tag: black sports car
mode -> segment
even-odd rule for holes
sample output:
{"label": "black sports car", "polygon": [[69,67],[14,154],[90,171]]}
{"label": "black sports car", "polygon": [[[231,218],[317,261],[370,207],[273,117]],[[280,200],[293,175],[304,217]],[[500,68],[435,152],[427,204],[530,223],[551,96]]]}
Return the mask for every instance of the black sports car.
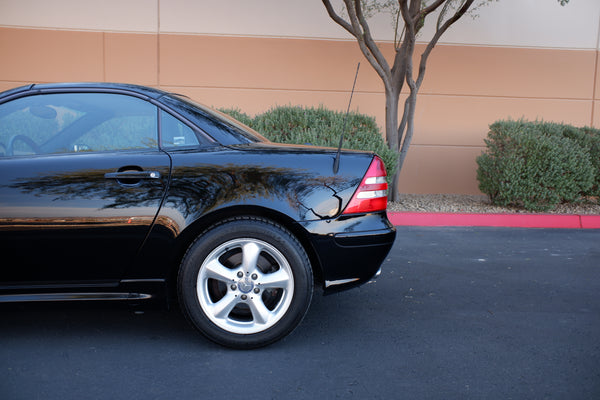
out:
{"label": "black sports car", "polygon": [[342,150],[339,156],[339,169],[333,167],[337,149],[274,144],[238,122],[182,96],[147,87],[104,83],[34,84],[0,93],[0,253],[4,258],[0,272],[0,301],[141,300],[178,298],[180,306],[193,325],[214,342],[239,349],[266,345],[287,335],[300,323],[310,304],[315,282],[328,293],[364,283],[375,277],[397,234],[386,217],[387,187],[384,164],[374,153]]}

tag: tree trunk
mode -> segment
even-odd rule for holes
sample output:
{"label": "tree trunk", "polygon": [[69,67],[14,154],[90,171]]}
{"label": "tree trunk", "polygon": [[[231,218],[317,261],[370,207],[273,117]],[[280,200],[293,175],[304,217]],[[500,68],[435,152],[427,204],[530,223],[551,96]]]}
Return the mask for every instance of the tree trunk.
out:
{"label": "tree trunk", "polygon": [[[405,160],[413,136],[414,130],[414,120],[416,105],[418,91],[418,87],[412,91],[407,100],[405,105],[408,109],[406,115],[406,132],[404,135],[399,153],[397,168],[399,170],[401,170]],[[399,137],[402,132],[398,132]]]}
{"label": "tree trunk", "polygon": [[394,202],[398,202],[400,199],[400,190],[398,181],[399,177],[399,172],[400,172],[397,167],[394,174],[392,177],[391,184],[388,191],[388,200]]}
{"label": "tree trunk", "polygon": [[[397,151],[400,149],[400,145],[398,133],[398,116],[399,94],[398,94],[391,90],[386,90],[385,95],[386,110],[385,115],[385,131],[387,143],[389,148]],[[399,174],[398,164],[396,164],[392,178],[390,187],[388,191],[390,201],[398,201],[399,195],[397,179]]]}
{"label": "tree trunk", "polygon": [[389,148],[398,151],[400,148],[400,144],[397,130],[398,128],[398,116],[399,94],[392,91],[386,90],[385,97],[385,130],[387,143]]}
{"label": "tree trunk", "polygon": [[[398,152],[397,162],[394,170],[395,172],[392,178],[392,182],[388,192],[388,200],[395,202],[399,201],[400,195],[400,189],[398,181],[399,177],[401,171],[411,143],[414,131],[414,120],[418,90],[415,86],[406,100],[404,106],[402,121],[398,127],[398,112],[395,117],[396,125],[386,125],[386,136],[395,138],[397,144],[388,146]],[[398,108],[399,100],[399,95],[392,99],[386,99],[386,103],[394,103]]]}

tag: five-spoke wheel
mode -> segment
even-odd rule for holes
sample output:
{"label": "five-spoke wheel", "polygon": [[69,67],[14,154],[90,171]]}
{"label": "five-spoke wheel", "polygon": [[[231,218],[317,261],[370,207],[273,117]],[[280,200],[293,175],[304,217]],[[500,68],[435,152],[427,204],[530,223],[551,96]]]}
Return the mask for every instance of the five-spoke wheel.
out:
{"label": "five-spoke wheel", "polygon": [[218,343],[237,348],[251,348],[268,344],[288,334],[298,325],[308,308],[312,294],[312,271],[305,251],[292,234],[284,228],[267,220],[250,218],[229,220],[208,230],[193,243],[183,260],[179,275],[179,293],[183,308],[192,323],[203,333]]}

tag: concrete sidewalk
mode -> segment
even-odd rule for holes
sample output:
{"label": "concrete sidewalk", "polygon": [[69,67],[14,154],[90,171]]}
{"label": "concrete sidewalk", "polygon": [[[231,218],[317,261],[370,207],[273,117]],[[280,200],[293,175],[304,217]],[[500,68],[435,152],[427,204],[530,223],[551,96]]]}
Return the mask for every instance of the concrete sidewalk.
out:
{"label": "concrete sidewalk", "polygon": [[482,214],[460,213],[430,213],[408,212],[388,212],[388,219],[396,226],[435,226],[439,227],[448,226],[479,226],[502,227],[537,228],[559,228],[582,229],[600,229],[600,215],[577,215],[545,214]]}

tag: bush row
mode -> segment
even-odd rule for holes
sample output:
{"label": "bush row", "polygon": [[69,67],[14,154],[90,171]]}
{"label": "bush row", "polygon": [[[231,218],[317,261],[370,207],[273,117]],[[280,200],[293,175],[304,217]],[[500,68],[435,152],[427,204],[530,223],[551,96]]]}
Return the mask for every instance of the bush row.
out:
{"label": "bush row", "polygon": [[477,158],[478,169],[477,175],[480,190],[489,196],[493,204],[504,206],[516,206],[535,211],[543,211],[555,208],[559,203],[576,202],[584,199],[597,198],[600,194],[600,130],[585,127],[577,128],[569,125],[545,122],[520,121],[500,121],[492,124],[486,140],[486,151]]}
{"label": "bush row", "polygon": [[273,142],[296,144],[309,144],[317,146],[338,147],[341,134],[344,130],[344,137],[343,148],[372,151],[379,155],[385,163],[389,180],[393,176],[397,155],[388,148],[380,130],[373,117],[354,112],[349,113],[346,120],[346,113],[334,111],[321,107],[316,108],[312,107],[308,108],[295,106],[279,106],[257,115],[253,118],[238,109],[220,109],[220,111],[230,115],[239,121],[257,131]]}

